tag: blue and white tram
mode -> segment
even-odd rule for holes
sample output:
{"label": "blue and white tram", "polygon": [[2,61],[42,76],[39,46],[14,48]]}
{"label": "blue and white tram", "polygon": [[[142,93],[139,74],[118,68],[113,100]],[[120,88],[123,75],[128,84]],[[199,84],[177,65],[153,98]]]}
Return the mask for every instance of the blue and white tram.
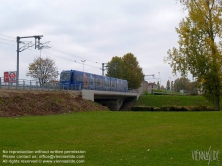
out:
{"label": "blue and white tram", "polygon": [[84,89],[97,90],[110,91],[127,92],[128,90],[128,81],[126,80],[110,77],[93,74],[75,70],[64,70],[66,71],[62,71],[60,75],[60,86],[62,89],[79,90]]}

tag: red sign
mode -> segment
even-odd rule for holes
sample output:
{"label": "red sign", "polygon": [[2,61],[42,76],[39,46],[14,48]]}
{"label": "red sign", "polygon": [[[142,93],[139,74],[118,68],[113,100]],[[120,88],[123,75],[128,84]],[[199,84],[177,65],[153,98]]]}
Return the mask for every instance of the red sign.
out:
{"label": "red sign", "polygon": [[10,82],[11,83],[16,82],[16,71],[7,71],[9,72],[4,72],[4,82]]}
{"label": "red sign", "polygon": [[8,72],[4,72],[4,82],[8,82]]}

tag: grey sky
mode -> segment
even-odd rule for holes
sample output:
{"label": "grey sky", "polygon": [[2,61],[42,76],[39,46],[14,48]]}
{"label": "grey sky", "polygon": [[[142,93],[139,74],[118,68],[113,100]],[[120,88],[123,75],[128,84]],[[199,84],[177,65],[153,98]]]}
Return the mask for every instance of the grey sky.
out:
{"label": "grey sky", "polygon": [[[177,77],[173,77],[170,66],[163,63],[163,57],[167,55],[167,50],[177,45],[178,38],[175,29],[184,15],[181,5],[174,0],[162,0],[158,1],[144,0],[114,0],[112,1],[104,0],[18,0],[0,0],[0,12],[1,10],[0,21],[1,25],[0,30],[0,56],[1,60],[0,67],[0,77],[2,77],[4,71],[16,71],[16,36],[23,36],[44,35],[41,41],[44,42],[50,41],[51,48],[43,50],[41,56],[53,58],[59,71],[72,69],[77,70],[83,70],[83,65],[80,60],[86,60],[84,67],[85,71],[90,73],[101,74],[102,63],[107,63],[114,56],[122,56],[130,52],[136,56],[145,75],[154,74],[158,79],[160,71],[161,83],[165,86],[169,76],[172,81]],[[40,52],[33,47],[20,53],[20,78],[31,79],[26,77],[29,63],[33,62],[34,57],[40,56]],[[147,81],[157,82],[158,80],[151,77],[146,77]],[[22,41],[34,41],[34,39],[22,39]],[[63,52],[55,51],[59,50]]]}

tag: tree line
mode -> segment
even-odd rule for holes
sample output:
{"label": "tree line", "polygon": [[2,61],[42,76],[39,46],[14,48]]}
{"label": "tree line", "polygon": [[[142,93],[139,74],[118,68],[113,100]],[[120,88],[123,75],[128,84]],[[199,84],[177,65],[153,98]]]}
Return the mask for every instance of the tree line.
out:
{"label": "tree line", "polygon": [[[107,63],[106,68],[107,68],[107,72],[106,76],[117,78],[124,79],[128,81],[128,87],[131,89],[135,89],[139,88],[141,83],[143,79],[143,75],[142,68],[140,67],[136,57],[131,53],[129,53],[121,57],[114,56],[111,60],[111,61]],[[42,86],[46,83],[57,79],[59,73],[56,66],[55,67],[55,62],[51,59],[50,58],[46,58],[36,57],[33,63],[30,63],[28,68],[29,70],[26,75],[36,79],[39,81],[40,86]]]}

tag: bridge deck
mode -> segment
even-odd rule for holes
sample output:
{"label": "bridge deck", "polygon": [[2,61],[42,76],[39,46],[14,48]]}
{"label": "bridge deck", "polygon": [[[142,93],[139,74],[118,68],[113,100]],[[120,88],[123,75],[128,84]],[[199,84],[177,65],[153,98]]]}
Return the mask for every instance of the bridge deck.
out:
{"label": "bridge deck", "polygon": [[82,98],[85,99],[94,101],[94,99],[112,99],[129,98],[134,98],[138,99],[139,95],[138,93],[134,93],[122,92],[106,91],[102,91],[90,90],[86,90],[84,89],[80,92],[82,92]]}

